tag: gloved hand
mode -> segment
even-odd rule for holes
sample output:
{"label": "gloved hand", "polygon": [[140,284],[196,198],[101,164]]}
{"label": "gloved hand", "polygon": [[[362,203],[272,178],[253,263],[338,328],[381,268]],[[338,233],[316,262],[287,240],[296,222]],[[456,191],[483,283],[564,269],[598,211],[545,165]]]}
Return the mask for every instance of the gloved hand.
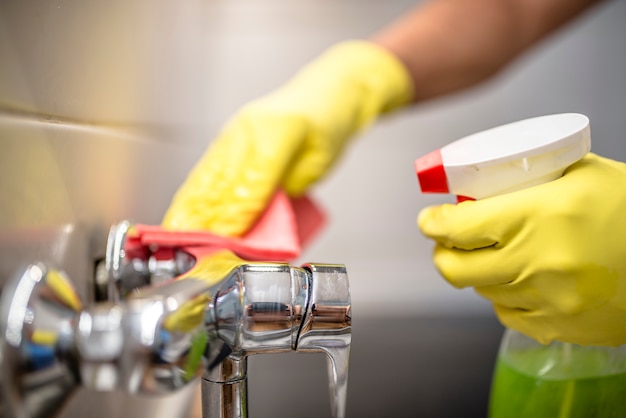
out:
{"label": "gloved hand", "polygon": [[500,320],[504,325],[544,343],[556,340],[581,344],[612,346],[626,344],[626,177],[626,164],[590,154],[568,169],[563,177],[551,182],[519,191],[478,201],[469,201],[454,205],[449,204],[423,209],[418,218],[418,224],[423,233],[437,242],[434,254],[434,262],[441,273],[455,288],[473,286],[478,293],[491,301]]}
{"label": "gloved hand", "polygon": [[377,116],[408,103],[412,95],[412,88],[408,72],[396,58],[375,44],[363,41],[352,41],[338,44],[307,66],[289,82],[277,91],[244,107],[229,123],[193,169],[171,203],[162,224],[165,228],[183,230],[209,230],[220,235],[235,236],[244,234],[253,224],[277,189],[281,187],[291,196],[301,196],[310,185],[322,177],[331,167],[351,136],[370,124]]}

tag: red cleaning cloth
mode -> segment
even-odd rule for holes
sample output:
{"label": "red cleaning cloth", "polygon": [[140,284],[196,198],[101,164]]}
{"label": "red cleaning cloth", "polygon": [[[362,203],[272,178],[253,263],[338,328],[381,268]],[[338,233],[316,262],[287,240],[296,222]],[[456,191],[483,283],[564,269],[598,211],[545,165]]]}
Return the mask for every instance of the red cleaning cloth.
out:
{"label": "red cleaning cloth", "polygon": [[325,223],[325,216],[318,206],[308,197],[292,199],[282,192],[278,192],[259,220],[243,238],[226,237],[202,231],[172,231],[156,226],[138,224],[135,228],[137,234],[127,239],[125,250],[132,252],[149,248],[157,258],[169,258],[175,248],[181,248],[197,258],[221,249],[229,249],[243,259],[254,261],[288,261],[297,258],[300,254],[303,246],[307,244]]}

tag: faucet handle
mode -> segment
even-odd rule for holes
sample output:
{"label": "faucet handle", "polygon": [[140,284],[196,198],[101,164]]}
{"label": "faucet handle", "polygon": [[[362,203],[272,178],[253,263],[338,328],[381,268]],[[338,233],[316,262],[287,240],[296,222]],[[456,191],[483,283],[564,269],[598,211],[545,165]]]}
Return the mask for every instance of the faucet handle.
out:
{"label": "faucet handle", "polygon": [[343,418],[345,414],[345,409],[347,394],[348,370],[351,341],[351,301],[349,283],[345,266],[329,264],[308,264],[302,267],[311,273],[311,288],[309,308],[303,321],[296,345],[296,352],[304,353],[309,352],[324,352],[327,356],[327,360],[331,406],[334,418]]}
{"label": "faucet handle", "polygon": [[303,321],[296,345],[296,351],[324,351],[328,345],[335,346],[344,346],[350,344],[351,316],[351,299],[348,278],[345,266],[334,264],[307,264],[302,267],[309,272],[311,280],[309,308]]}
{"label": "faucet handle", "polygon": [[351,303],[348,279],[345,266],[333,264],[307,264],[301,267],[291,267],[287,264],[275,263],[250,263],[241,265],[217,292],[212,311],[217,334],[231,349],[231,354],[222,368],[213,370],[206,374],[203,380],[203,406],[205,415],[219,417],[248,416],[244,413],[238,414],[225,413],[221,405],[227,398],[235,402],[237,411],[245,409],[245,403],[241,398],[245,392],[246,371],[245,366],[247,356],[257,354],[295,351],[300,353],[323,352],[328,356],[329,389],[333,418],[345,418],[349,354],[351,342]]}

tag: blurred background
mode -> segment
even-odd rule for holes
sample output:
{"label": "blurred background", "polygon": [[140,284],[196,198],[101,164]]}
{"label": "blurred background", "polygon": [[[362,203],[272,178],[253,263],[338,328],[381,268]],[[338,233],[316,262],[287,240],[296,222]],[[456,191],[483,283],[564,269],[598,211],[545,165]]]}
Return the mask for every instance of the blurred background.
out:
{"label": "blurred background", "polygon": [[[108,226],[122,219],[158,224],[171,197],[196,159],[230,116],[245,103],[276,88],[332,44],[345,39],[367,37],[417,3],[409,0],[191,0],[179,3],[160,0],[113,0],[106,2],[75,0],[2,0],[0,8],[0,284],[16,273],[22,264],[37,259],[54,263],[67,271],[87,300],[92,299],[94,262],[103,255]],[[486,84],[388,116],[359,137],[341,163],[312,193],[329,216],[329,224],[299,261],[345,263],[351,280],[354,320],[354,345],[348,416],[484,416],[491,368],[501,331],[488,305],[470,290],[455,290],[439,277],[430,260],[432,246],[415,227],[416,215],[423,206],[454,200],[449,196],[421,196],[413,169],[414,159],[465,135],[516,120],[553,113],[578,112],[590,117],[594,152],[626,162],[626,0],[613,0],[602,4],[525,55]],[[256,417],[326,416],[328,410],[324,359],[277,355],[250,359],[251,414]],[[146,416],[186,416],[196,397],[193,389],[167,399],[144,401],[125,395],[81,394],[70,407],[67,416]],[[304,388],[310,394],[297,415],[292,404]]]}

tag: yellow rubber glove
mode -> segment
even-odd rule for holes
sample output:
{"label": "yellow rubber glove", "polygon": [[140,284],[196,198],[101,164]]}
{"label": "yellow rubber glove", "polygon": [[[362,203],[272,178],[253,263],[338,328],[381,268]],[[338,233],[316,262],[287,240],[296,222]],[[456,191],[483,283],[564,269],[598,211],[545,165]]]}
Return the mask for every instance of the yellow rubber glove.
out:
{"label": "yellow rubber glove", "polygon": [[505,325],[544,343],[556,340],[581,344],[612,346],[626,344],[626,177],[626,164],[589,154],[583,160],[570,167],[561,179],[527,189],[478,201],[469,201],[454,205],[449,204],[423,209],[418,218],[418,224],[423,233],[437,242],[433,260],[441,273],[455,288],[473,286],[478,293],[491,301],[500,320]]}
{"label": "yellow rubber glove", "polygon": [[372,123],[379,115],[408,103],[412,95],[412,88],[408,72],[394,56],[376,45],[365,41],[351,41],[336,45],[307,66],[285,85],[273,93],[247,105],[232,119],[193,169],[182,186],[177,192],[163,220],[164,228],[183,230],[208,230],[222,235],[237,236],[246,232],[262,212],[277,189],[282,186],[290,196],[301,196],[310,185],[321,178],[331,167],[351,136]]}

